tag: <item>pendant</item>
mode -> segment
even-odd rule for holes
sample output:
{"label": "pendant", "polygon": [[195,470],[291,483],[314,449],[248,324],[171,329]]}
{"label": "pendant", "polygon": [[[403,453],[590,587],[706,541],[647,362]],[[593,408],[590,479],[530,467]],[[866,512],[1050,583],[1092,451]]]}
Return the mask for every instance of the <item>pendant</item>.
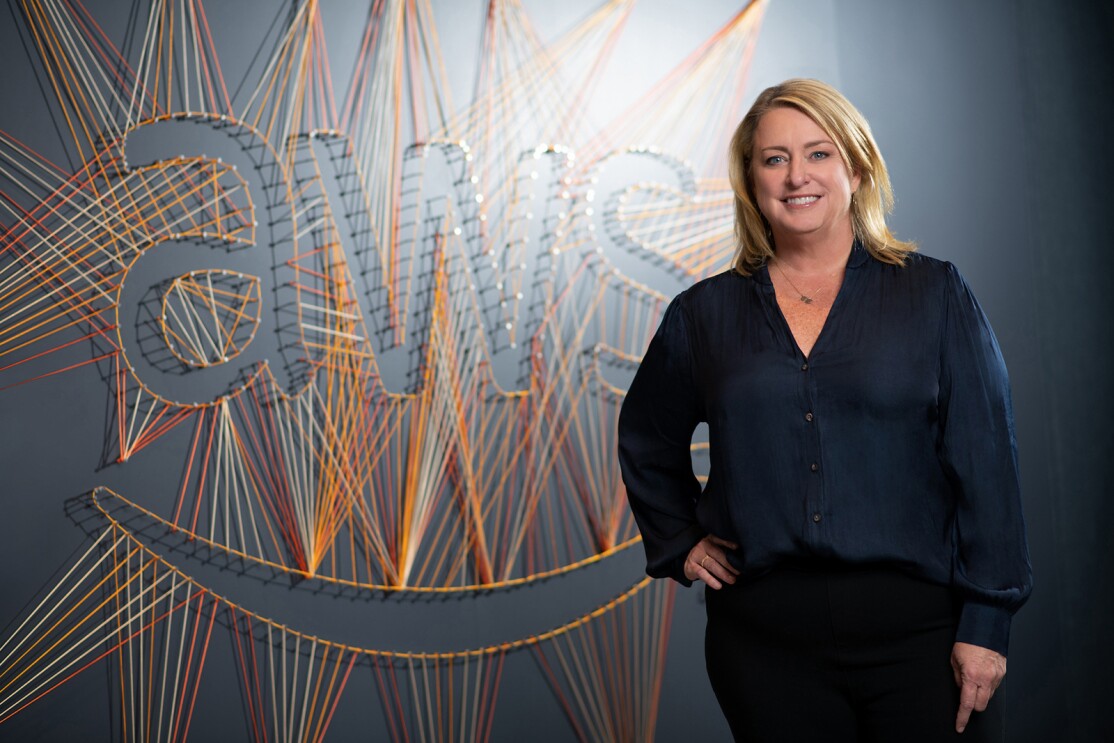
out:
{"label": "pendant", "polygon": [[811,304],[814,300],[810,297],[802,294],[799,298],[799,302],[800,301],[806,304]]}

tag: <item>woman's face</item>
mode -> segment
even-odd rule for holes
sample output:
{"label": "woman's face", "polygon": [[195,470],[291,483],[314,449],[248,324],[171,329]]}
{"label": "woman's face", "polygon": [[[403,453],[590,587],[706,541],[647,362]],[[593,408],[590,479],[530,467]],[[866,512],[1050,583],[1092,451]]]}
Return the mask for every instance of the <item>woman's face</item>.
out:
{"label": "woman's face", "polygon": [[758,207],[771,226],[776,244],[785,244],[801,238],[842,241],[851,239],[853,232],[850,215],[851,196],[861,180],[849,171],[830,137],[808,116],[795,108],[779,107],[769,111],[761,118],[755,132],[750,173]]}

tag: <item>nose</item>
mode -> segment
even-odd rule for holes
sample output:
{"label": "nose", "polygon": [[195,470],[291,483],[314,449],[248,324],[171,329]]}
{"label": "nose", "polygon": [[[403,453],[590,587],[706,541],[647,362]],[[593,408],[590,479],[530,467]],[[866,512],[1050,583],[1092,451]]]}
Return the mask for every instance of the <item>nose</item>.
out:
{"label": "nose", "polygon": [[809,183],[810,179],[808,172],[807,162],[800,158],[792,158],[789,163],[789,167],[787,173],[788,185],[792,188],[799,188]]}

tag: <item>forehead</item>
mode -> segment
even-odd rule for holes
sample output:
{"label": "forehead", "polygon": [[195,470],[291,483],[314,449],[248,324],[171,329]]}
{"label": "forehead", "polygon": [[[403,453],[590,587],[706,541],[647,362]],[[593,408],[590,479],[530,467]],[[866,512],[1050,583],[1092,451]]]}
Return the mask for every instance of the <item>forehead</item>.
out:
{"label": "forehead", "polygon": [[806,114],[798,109],[786,106],[779,106],[770,110],[759,119],[754,138],[755,149],[772,146],[784,146],[832,139],[819,124]]}

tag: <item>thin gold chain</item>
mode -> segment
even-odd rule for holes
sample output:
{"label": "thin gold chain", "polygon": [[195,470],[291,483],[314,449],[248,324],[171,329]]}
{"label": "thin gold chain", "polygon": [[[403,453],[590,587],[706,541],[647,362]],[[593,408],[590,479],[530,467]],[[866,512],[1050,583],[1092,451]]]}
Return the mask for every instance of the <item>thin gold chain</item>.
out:
{"label": "thin gold chain", "polygon": [[815,296],[822,292],[822,287],[813,291],[811,295],[802,292],[788,276],[776,261],[773,264],[784,279],[788,282],[790,286],[798,295],[798,300],[806,304],[812,304]]}

